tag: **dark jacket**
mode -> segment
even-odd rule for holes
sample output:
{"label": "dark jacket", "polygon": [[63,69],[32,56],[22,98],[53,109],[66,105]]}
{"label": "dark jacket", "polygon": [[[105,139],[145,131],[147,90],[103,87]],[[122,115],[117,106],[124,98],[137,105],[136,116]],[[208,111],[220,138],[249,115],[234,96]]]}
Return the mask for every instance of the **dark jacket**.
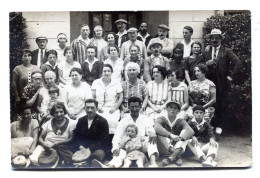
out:
{"label": "dark jacket", "polygon": [[[151,35],[147,37],[144,42],[145,46],[147,47],[150,41],[153,37]],[[139,36],[137,36],[137,40],[143,41],[141,37]]]}
{"label": "dark jacket", "polygon": [[75,129],[74,131],[73,142],[79,146],[81,145],[86,148],[89,148],[91,152],[92,152],[99,149],[106,150],[107,150],[109,139],[109,131],[108,122],[101,116],[97,114],[96,115],[89,129],[88,126],[88,116],[85,116],[79,119]]}
{"label": "dark jacket", "polygon": [[[37,50],[32,51],[32,57],[31,64],[36,65],[37,65],[38,57],[38,53],[40,52],[39,49],[35,49]],[[41,61],[41,65],[46,63],[47,61],[47,52],[46,51],[48,50],[45,50],[44,58],[42,62]]]}
{"label": "dark jacket", "polygon": [[91,72],[89,69],[89,64],[87,62],[83,62],[81,65],[82,70],[83,72],[83,76],[82,78],[90,85],[92,85],[93,81],[101,77],[102,75],[103,66],[103,62],[99,61],[98,61],[94,63]]}
{"label": "dark jacket", "polygon": [[[122,37],[120,46],[122,46],[123,43],[129,40],[128,34],[124,34]],[[118,40],[119,36],[117,35],[116,34],[117,38],[117,42],[118,44]]]}
{"label": "dark jacket", "polygon": [[199,142],[208,143],[210,140],[210,138],[214,138],[215,140],[214,132],[214,128],[207,122],[206,122],[201,126],[200,130],[198,130],[197,125],[197,123],[193,121],[189,121],[188,123],[192,129],[193,129],[195,134],[194,135],[198,140]]}

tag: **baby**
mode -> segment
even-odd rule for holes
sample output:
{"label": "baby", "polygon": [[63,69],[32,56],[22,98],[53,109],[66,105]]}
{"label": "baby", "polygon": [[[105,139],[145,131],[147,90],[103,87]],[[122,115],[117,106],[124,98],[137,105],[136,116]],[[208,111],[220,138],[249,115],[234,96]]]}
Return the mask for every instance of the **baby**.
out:
{"label": "baby", "polygon": [[138,131],[137,127],[133,124],[131,124],[126,127],[126,133],[127,137],[120,142],[119,145],[120,148],[125,150],[127,154],[124,160],[124,168],[129,168],[129,167],[132,163],[132,161],[136,161],[137,166],[140,168],[144,167],[144,163],[147,162],[147,158],[143,152],[142,151],[143,146],[145,139],[143,138],[137,137],[137,133]]}

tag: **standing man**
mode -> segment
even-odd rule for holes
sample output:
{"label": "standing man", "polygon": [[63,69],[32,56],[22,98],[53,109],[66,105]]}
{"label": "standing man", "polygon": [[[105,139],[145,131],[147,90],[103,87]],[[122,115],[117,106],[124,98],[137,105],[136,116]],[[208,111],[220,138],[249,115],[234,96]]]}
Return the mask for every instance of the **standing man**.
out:
{"label": "standing man", "polygon": [[47,62],[47,51],[46,47],[48,42],[48,39],[45,37],[37,37],[36,40],[36,44],[37,42],[38,49],[37,49],[33,51],[32,52],[32,59],[31,64],[36,65],[40,68],[42,64],[45,64],[43,63]]}
{"label": "standing man", "polygon": [[81,67],[83,72],[83,74],[82,78],[91,86],[94,80],[100,78],[102,75],[103,66],[103,62],[98,60],[95,56],[96,54],[96,47],[94,46],[88,46],[86,49],[87,57],[85,61],[81,63]]}
{"label": "standing man", "polygon": [[183,38],[184,38],[182,42],[181,42],[184,46],[184,51],[183,58],[188,57],[191,55],[191,46],[194,41],[191,38],[191,37],[193,34],[193,28],[189,26],[185,26],[183,30]]}
{"label": "standing man", "polygon": [[117,25],[118,33],[116,34],[118,38],[118,45],[119,49],[120,49],[122,45],[125,41],[129,40],[126,29],[127,23],[127,21],[123,19],[120,19],[116,21],[115,24]]}
{"label": "standing man", "polygon": [[90,41],[89,37],[90,31],[89,26],[87,24],[83,24],[80,31],[81,35],[76,39],[73,40],[71,44],[72,50],[74,55],[74,60],[78,61],[80,63],[84,62],[86,58],[87,55],[86,54],[87,51],[86,51],[88,44],[89,46]]}
{"label": "standing man", "polygon": [[109,139],[109,128],[106,119],[96,113],[98,109],[98,102],[94,99],[87,99],[85,102],[85,108],[87,115],[79,119],[77,123],[73,134],[73,138],[71,142],[67,144],[63,145],[59,145],[57,149],[64,159],[65,163],[69,165],[73,163],[72,159],[77,156],[78,153],[75,154],[76,151],[80,150],[85,153],[85,160],[80,161],[85,161],[86,159],[89,164],[94,158],[100,161],[104,160],[105,156],[107,152]]}
{"label": "standing man", "polygon": [[147,30],[148,26],[146,22],[142,22],[144,23],[140,23],[142,24],[140,25],[138,34],[137,39],[144,42],[146,47],[147,47],[147,46],[152,38],[154,37],[150,36],[151,35],[147,33]]}
{"label": "standing man", "polygon": [[208,66],[209,72],[207,78],[215,83],[217,92],[216,101],[216,114],[217,118],[212,120],[214,126],[225,126],[227,125],[221,122],[230,120],[227,118],[230,113],[227,113],[228,103],[227,104],[228,92],[229,87],[230,89],[230,84],[238,81],[239,80],[237,76],[242,68],[242,64],[238,57],[234,54],[232,50],[220,44],[224,38],[224,37],[219,29],[213,29],[209,36],[212,45],[207,46],[205,50],[206,65]]}
{"label": "standing man", "polygon": [[58,45],[57,45],[55,50],[56,50],[58,54],[57,63],[58,65],[61,62],[66,60],[66,57],[64,55],[64,50],[66,47],[67,39],[67,35],[63,33],[59,33],[57,36],[57,39]]}
{"label": "standing man", "polygon": [[174,47],[174,45],[173,41],[168,38],[167,39],[167,35],[169,31],[170,30],[168,26],[164,24],[162,24],[158,26],[158,37],[156,38],[151,39],[149,43],[147,48],[148,50],[148,55],[150,55],[151,54],[150,45],[151,44],[155,42],[159,42],[162,43],[163,47],[161,52],[163,56],[168,57],[166,58],[170,58],[172,52]]}
{"label": "standing man", "polygon": [[123,45],[121,47],[121,51],[120,58],[124,60],[127,56],[130,56],[130,47],[132,44],[136,45],[140,47],[140,56],[144,58],[144,59],[147,57],[147,53],[145,44],[141,41],[137,40],[137,31],[139,31],[135,28],[131,28],[127,31],[129,39],[129,40],[123,43]]}

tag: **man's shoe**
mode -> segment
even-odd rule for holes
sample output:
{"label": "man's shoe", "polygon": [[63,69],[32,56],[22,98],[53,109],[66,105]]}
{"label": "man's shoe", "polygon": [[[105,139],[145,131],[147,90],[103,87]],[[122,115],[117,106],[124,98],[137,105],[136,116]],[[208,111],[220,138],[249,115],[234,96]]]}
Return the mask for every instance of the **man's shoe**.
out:
{"label": "man's shoe", "polygon": [[176,161],[176,163],[178,166],[182,166],[182,161],[181,157],[178,157]]}
{"label": "man's shoe", "polygon": [[171,164],[171,160],[168,158],[166,158],[162,160],[162,166],[165,166]]}

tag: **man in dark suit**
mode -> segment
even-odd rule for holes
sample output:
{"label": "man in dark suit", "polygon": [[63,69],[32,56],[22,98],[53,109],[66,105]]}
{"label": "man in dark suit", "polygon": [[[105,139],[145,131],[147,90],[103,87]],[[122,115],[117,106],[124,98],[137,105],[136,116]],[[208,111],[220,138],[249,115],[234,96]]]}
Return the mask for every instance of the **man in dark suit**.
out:
{"label": "man in dark suit", "polygon": [[227,113],[228,110],[227,105],[228,107],[227,98],[228,90],[230,87],[231,82],[235,84],[239,79],[238,77],[240,73],[242,68],[242,64],[238,57],[234,54],[232,50],[228,48],[221,45],[221,43],[224,37],[219,29],[213,29],[209,35],[211,43],[211,45],[207,46],[205,50],[205,54],[206,64],[209,70],[207,78],[215,83],[217,91],[216,113],[217,117],[215,121],[213,119],[213,125],[217,126],[224,125],[221,121],[228,120],[228,115],[233,113]]}
{"label": "man in dark suit", "polygon": [[79,119],[76,125],[76,127],[73,133],[73,138],[71,142],[65,145],[59,145],[57,149],[64,159],[66,165],[71,165],[72,162],[75,162],[74,157],[78,150],[85,151],[85,155],[82,156],[86,159],[80,162],[87,161],[91,165],[92,159],[96,159],[100,161],[104,160],[105,156],[108,152],[109,137],[109,129],[107,120],[101,116],[96,113],[98,108],[98,102],[94,99],[87,99],[85,102],[85,108],[87,115]]}
{"label": "man in dark suit", "polygon": [[36,40],[37,46],[38,44],[38,49],[37,49],[33,51],[32,52],[32,59],[31,64],[36,65],[39,67],[46,62],[47,62],[47,54],[46,56],[47,52],[46,48],[48,41],[49,40],[45,37],[37,37]]}

